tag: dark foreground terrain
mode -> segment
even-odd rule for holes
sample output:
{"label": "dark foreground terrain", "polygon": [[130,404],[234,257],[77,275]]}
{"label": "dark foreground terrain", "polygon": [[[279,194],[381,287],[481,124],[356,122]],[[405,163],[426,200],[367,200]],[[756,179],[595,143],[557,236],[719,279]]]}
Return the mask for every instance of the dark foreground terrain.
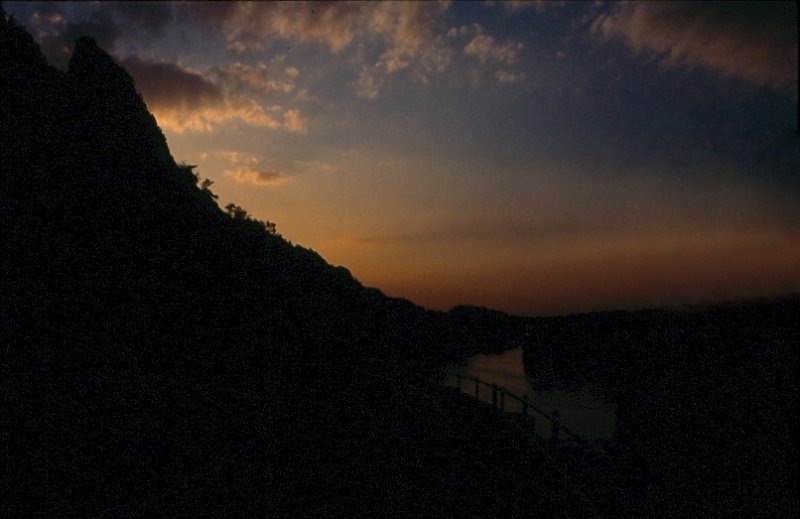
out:
{"label": "dark foreground terrain", "polygon": [[797,460],[798,400],[797,353],[800,342],[800,296],[707,307],[602,313],[533,320],[531,329],[536,337],[524,350],[526,369],[541,385],[572,386],[591,385],[617,404],[616,461],[621,469],[617,482],[620,506],[658,511],[662,515],[749,517],[793,517],[798,512],[798,469]]}
{"label": "dark foreground terrain", "polygon": [[294,516],[457,515],[466,516],[555,515],[575,507],[568,492],[554,488],[541,460],[521,436],[460,396],[438,389],[440,367],[465,353],[464,338],[471,317],[429,311],[362,286],[345,269],[330,266],[314,252],[291,244],[276,233],[273,224],[252,219],[238,206],[220,210],[213,195],[188,166],[177,165],[129,75],[90,39],[79,39],[66,74],[50,68],[31,36],[3,14],[0,20],[0,221],[2,225],[2,411],[0,515],[10,517]]}
{"label": "dark foreground terrain", "polygon": [[[466,308],[436,313],[362,286],[345,268],[329,266],[321,257],[282,238],[270,222],[258,222],[236,205],[220,210],[213,194],[188,165],[177,165],[129,75],[89,38],[78,39],[66,74],[50,68],[31,36],[2,13],[0,21],[0,220],[2,226],[0,328],[1,447],[0,517],[337,516],[580,517],[601,514],[651,516],[674,511],[673,504],[696,499],[697,480],[655,498],[646,484],[618,484],[623,473],[627,482],[640,481],[631,466],[596,461],[580,447],[536,444],[516,423],[504,419],[496,411],[440,385],[442,367],[470,353],[523,342],[527,320]],[[795,419],[768,427],[775,446],[766,452],[777,473],[747,472],[764,490],[741,499],[781,513],[796,506],[773,481],[787,473],[779,458],[795,451],[780,427],[797,427]],[[765,416],[781,415],[797,390],[782,384],[776,393],[764,393]],[[717,444],[743,445],[757,433],[713,423]],[[598,506],[590,506],[547,458],[574,466],[574,480],[590,490]],[[783,384],[785,350],[796,346],[796,332],[783,329],[775,362]],[[647,423],[638,400],[622,415],[629,424]],[[544,347],[536,355],[564,365],[567,359]],[[537,336],[540,344],[561,344],[556,330]],[[686,435],[677,444],[703,449],[696,436]],[[650,439],[640,425],[624,425],[621,430]],[[724,351],[703,357],[706,361],[727,358]],[[657,424],[669,417],[662,408]],[[652,461],[640,473],[652,474]]]}

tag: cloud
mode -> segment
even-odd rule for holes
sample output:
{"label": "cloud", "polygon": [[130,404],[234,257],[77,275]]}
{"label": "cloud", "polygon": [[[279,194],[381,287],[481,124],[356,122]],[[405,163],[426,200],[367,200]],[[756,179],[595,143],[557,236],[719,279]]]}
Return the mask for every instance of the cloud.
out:
{"label": "cloud", "polygon": [[243,183],[248,183],[265,186],[273,186],[282,184],[286,181],[285,177],[279,172],[274,170],[261,170],[244,167],[233,170],[225,170],[224,174],[232,177],[236,182]]}
{"label": "cloud", "polygon": [[472,66],[468,71],[468,76],[473,87],[477,87],[485,70],[491,65],[500,65],[504,67],[495,71],[494,78],[501,84],[510,84],[522,80],[525,75],[521,72],[508,69],[515,65],[524,46],[522,42],[509,40],[502,43],[498,42],[478,24],[471,24],[450,28],[447,33],[447,38],[453,40],[468,41],[463,47],[463,55],[478,61],[479,66]]}
{"label": "cloud", "polygon": [[294,160],[292,163],[296,170],[301,173],[326,175],[336,170],[336,168],[331,164],[326,162],[315,160],[310,161],[298,160]]}
{"label": "cloud", "polygon": [[372,71],[365,67],[363,67],[356,83],[356,92],[359,97],[370,99],[374,99],[378,96],[383,83],[382,79]]}
{"label": "cloud", "polygon": [[[418,79],[426,80],[429,74],[443,72],[449,65],[452,52],[437,29],[443,14],[449,7],[449,3],[401,2],[300,2],[250,3],[245,2],[224,6],[216,6],[212,4],[188,4],[179,8],[178,18],[197,22],[213,30],[221,31],[227,42],[228,49],[238,53],[264,51],[275,38],[299,44],[321,45],[336,55],[351,49],[372,48],[374,56],[365,56],[358,50],[353,51],[360,56],[350,62],[357,65],[360,75],[354,85],[358,96],[373,99],[379,94],[381,83],[377,75],[391,75],[410,68]],[[372,72],[364,72],[364,68],[371,68]]]}
{"label": "cloud", "polygon": [[218,107],[224,104],[224,96],[222,90],[215,84],[205,79],[202,75],[186,70],[175,64],[142,60],[135,55],[121,60],[121,64],[134,77],[137,88],[146,100],[149,107],[155,110],[171,108],[189,112],[208,107]]}
{"label": "cloud", "polygon": [[277,38],[302,43],[320,43],[327,46],[333,52],[339,52],[350,44],[358,27],[364,24],[364,13],[366,6],[362,4],[328,3],[305,2],[299,3],[278,2],[262,3],[240,2],[226,2],[227,5],[215,5],[215,3],[189,4],[181,6],[178,17],[194,22],[198,22],[210,28],[219,28],[226,38],[228,49],[236,52],[263,51],[267,42],[273,38]]}
{"label": "cloud", "polygon": [[248,183],[263,186],[275,186],[285,183],[287,179],[283,173],[274,169],[270,169],[263,166],[265,159],[263,156],[242,152],[227,150],[218,150],[213,152],[214,156],[222,159],[230,165],[223,170],[223,174],[229,176],[239,183]]}
{"label": "cloud", "polygon": [[[267,110],[250,94],[276,91],[287,92],[294,88],[293,79],[300,71],[287,72],[282,68],[275,68],[281,73],[277,79],[268,75],[266,65],[247,66],[236,63],[224,68],[217,68],[203,74],[183,68],[177,64],[144,60],[135,55],[118,60],[133,77],[137,87],[161,127],[180,133],[190,131],[212,132],[220,123],[239,121],[255,127],[274,129],[283,128],[292,132],[307,133],[307,124],[298,110]],[[94,37],[99,45],[114,54],[119,41],[139,38],[159,36],[172,20],[172,8],[158,3],[132,5],[116,3],[110,3],[92,7],[85,20],[69,22],[58,9],[59,5],[45,5],[33,12],[28,22],[50,63],[65,69],[72,51],[74,39],[85,34]]]}
{"label": "cloud", "polygon": [[145,37],[161,36],[167,27],[174,22],[174,9],[169,3],[154,1],[133,2],[108,2],[104,8],[108,11],[126,37],[134,36]]}
{"label": "cloud", "polygon": [[[447,71],[463,46],[467,47],[466,53],[484,64],[493,63],[507,68],[516,61],[523,44],[515,42],[499,42],[486,32],[472,33],[473,41],[454,42],[448,37],[446,15],[450,2],[233,2],[161,3],[131,4],[115,2],[84,4],[79,10],[66,4],[37,5],[31,22],[48,58],[65,66],[74,40],[79,35],[93,36],[101,46],[114,55],[143,55],[156,38],[163,38],[168,30],[202,31],[211,42],[220,40],[233,53],[270,52],[288,45],[309,46],[315,51],[324,50],[342,57],[351,68],[352,79],[349,83],[358,97],[375,99],[393,75],[403,73],[417,81],[427,83],[431,77]],[[298,78],[303,76],[297,67],[282,65],[274,59],[259,62],[248,56],[239,62],[202,71],[203,77],[223,90],[226,100],[257,95],[295,93],[298,89]],[[226,114],[237,113],[255,124],[273,126],[272,122],[262,114],[255,114],[252,108],[235,103],[221,111],[207,111],[204,120],[172,117],[176,127],[187,129],[207,129]],[[278,121],[287,121],[295,131],[304,131],[291,115]]]}
{"label": "cloud", "polygon": [[383,2],[307,2],[291,3],[287,2],[261,3],[241,2],[220,6],[211,3],[182,5],[179,9],[178,17],[221,29],[227,40],[229,49],[240,52],[263,50],[270,39],[277,38],[300,43],[316,43],[324,45],[332,52],[337,53],[350,46],[353,41],[372,36],[378,36],[392,43],[400,54],[418,49],[430,38],[437,15],[447,9],[447,3]]}
{"label": "cloud", "polygon": [[153,109],[153,113],[160,125],[178,133],[183,133],[188,131],[201,132],[214,132],[219,124],[239,121],[253,127],[270,129],[275,130],[284,129],[294,133],[307,134],[307,121],[297,109],[286,110],[281,119],[272,114],[281,109],[279,106],[266,109],[259,103],[251,99],[235,98],[225,100],[221,105],[204,107],[191,111],[183,111],[174,107],[169,107],[158,109]]}
{"label": "cloud", "polygon": [[307,120],[302,115],[298,109],[291,109],[284,112],[284,123],[285,128],[292,132],[299,133],[307,133]]}
{"label": "cloud", "polygon": [[513,65],[517,60],[519,53],[523,47],[523,43],[509,41],[502,44],[496,43],[493,37],[482,32],[480,32],[465,46],[463,50],[466,55],[474,57],[482,64],[492,61],[507,65]]}
{"label": "cloud", "polygon": [[332,52],[338,52],[348,46],[352,40],[361,15],[362,7],[354,4],[334,3],[295,4],[285,3],[240,3],[238,9],[230,12],[223,25],[231,50],[263,50],[265,40],[276,36],[286,40],[302,42],[318,42],[327,45]]}
{"label": "cloud", "polygon": [[[298,108],[282,108],[279,104],[266,108],[265,97],[271,94],[288,94],[294,92],[296,79],[300,74],[299,68],[282,65],[277,58],[269,65],[259,62],[254,65],[236,63],[203,71],[189,70],[173,63],[145,60],[135,54],[119,59],[120,55],[135,49],[137,42],[145,42],[164,35],[167,28],[175,22],[177,7],[156,2],[130,4],[117,2],[86,4],[79,18],[67,4],[37,4],[28,19],[28,25],[51,64],[61,68],[66,68],[76,38],[86,35],[94,37],[100,46],[116,57],[134,78],[138,89],[161,126],[176,132],[198,131],[207,132],[215,130],[219,124],[236,121],[255,127],[286,130],[295,133],[305,134],[308,130],[307,120]],[[205,5],[203,9],[223,12],[231,8],[215,8]]]}
{"label": "cloud", "polygon": [[504,84],[508,84],[516,82],[522,79],[525,76],[521,73],[515,73],[503,70],[497,70],[495,73],[495,77],[499,83]]}
{"label": "cloud", "polygon": [[768,86],[778,89],[786,88],[797,80],[797,37],[794,24],[798,12],[791,2],[699,2],[671,3],[651,2],[647,3],[621,3],[609,13],[601,15],[594,20],[591,27],[592,32],[607,40],[619,39],[638,54],[649,54],[659,57],[664,66],[704,67],[727,76],[740,78],[758,86]]}
{"label": "cloud", "polygon": [[418,59],[426,70],[444,71],[449,63],[450,51],[445,47],[443,38],[436,34],[437,20],[447,7],[447,3],[429,4],[418,2],[378,3],[371,14],[370,27],[376,34],[382,35],[391,45],[379,58],[378,65],[390,74],[405,69]]}
{"label": "cloud", "polygon": [[218,83],[222,84],[228,90],[240,93],[244,92],[266,94],[275,92],[290,93],[295,89],[295,79],[299,74],[299,70],[294,67],[281,67],[269,66],[263,62],[259,62],[254,65],[249,65],[238,62],[222,67],[213,67],[206,73]]}
{"label": "cloud", "polygon": [[148,106],[162,127],[180,133],[189,131],[210,132],[218,125],[226,122],[239,121],[254,127],[273,129],[283,129],[296,133],[307,133],[307,120],[298,109],[283,109],[279,104],[266,108],[253,98],[240,94],[231,84],[230,78],[226,76],[226,80],[211,81],[202,75],[171,63],[151,62],[132,56],[120,61],[133,77]]}
{"label": "cloud", "polygon": [[568,3],[567,1],[563,0],[507,0],[500,2],[508,11],[517,11],[525,9],[533,9],[538,12],[542,12],[546,9],[556,7],[561,7]]}
{"label": "cloud", "polygon": [[[220,124],[235,121],[259,128],[282,129],[301,134],[307,133],[307,120],[297,108],[285,109],[279,106],[266,108],[261,101],[265,95],[276,93],[287,94],[295,90],[295,80],[301,72],[296,68],[262,63],[251,65],[236,63],[223,67],[215,67],[204,72],[188,70],[174,63],[156,62],[142,59],[136,55],[130,55],[119,60],[133,77],[140,92],[162,128],[180,133],[190,131],[211,132]],[[149,38],[161,36],[168,25],[174,22],[174,12],[172,6],[156,3],[131,4],[119,3],[93,5],[82,21],[68,21],[60,10],[60,5],[44,5],[36,9],[30,17],[28,23],[50,62],[61,69],[66,67],[76,38],[85,35],[93,36],[101,47],[118,56],[120,43],[124,41],[128,45],[145,37]]]}

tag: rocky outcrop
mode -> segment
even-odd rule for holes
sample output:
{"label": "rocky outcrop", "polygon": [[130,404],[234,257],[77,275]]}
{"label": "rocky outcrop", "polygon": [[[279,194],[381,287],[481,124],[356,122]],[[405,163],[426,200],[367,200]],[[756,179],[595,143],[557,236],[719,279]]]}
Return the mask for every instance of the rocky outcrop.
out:
{"label": "rocky outcrop", "polygon": [[72,128],[81,141],[89,143],[94,148],[87,151],[87,155],[105,161],[104,165],[110,168],[121,167],[130,170],[161,168],[175,168],[175,163],[171,156],[164,136],[136,89],[132,77],[89,37],[81,37],[76,42],[66,75],[67,81],[74,95],[74,101],[69,108],[69,117]]}

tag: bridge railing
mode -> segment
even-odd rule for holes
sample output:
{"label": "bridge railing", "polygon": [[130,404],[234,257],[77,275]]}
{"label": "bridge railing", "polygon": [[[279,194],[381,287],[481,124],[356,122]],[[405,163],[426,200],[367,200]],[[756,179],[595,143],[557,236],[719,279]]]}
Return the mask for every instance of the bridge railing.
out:
{"label": "bridge railing", "polygon": [[[489,402],[481,398],[481,391],[483,387],[491,393],[491,404],[497,409],[504,412],[517,412],[508,410],[506,403],[514,401],[522,405],[519,413],[528,418],[530,425],[528,432],[532,432],[534,438],[545,438],[537,432],[536,426],[538,418],[550,424],[550,440],[568,439],[578,442],[607,458],[605,451],[582,438],[563,424],[558,418],[536,406],[524,395],[520,396],[499,385],[484,381],[476,377],[455,373],[447,373],[447,381],[451,377],[455,378],[455,386],[461,391],[465,391],[480,400]],[[596,507],[580,484],[567,474],[567,467],[556,461],[550,452],[540,450],[548,462],[564,480],[565,488],[565,494],[568,486],[572,488],[574,495],[583,502],[591,516],[600,517]],[[589,468],[581,461],[583,473],[589,473]]]}
{"label": "bridge railing", "polygon": [[447,378],[455,378],[455,387],[462,391],[473,394],[475,398],[481,400],[481,389],[484,388],[491,396],[491,403],[495,408],[505,412],[510,410],[506,404],[513,401],[518,403],[521,409],[519,413],[529,418],[535,434],[537,418],[550,424],[550,439],[568,439],[583,442],[582,438],[563,424],[558,418],[538,407],[524,395],[520,396],[499,385],[484,381],[476,377],[455,373],[448,373]]}

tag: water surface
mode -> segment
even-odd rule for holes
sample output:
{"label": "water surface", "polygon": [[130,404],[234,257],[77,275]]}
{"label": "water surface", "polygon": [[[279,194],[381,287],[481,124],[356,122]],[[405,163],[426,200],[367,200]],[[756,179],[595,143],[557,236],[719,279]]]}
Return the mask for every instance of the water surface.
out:
{"label": "water surface", "polygon": [[[603,400],[592,388],[539,390],[535,389],[535,381],[525,374],[522,348],[516,348],[496,355],[477,355],[469,359],[462,365],[449,366],[449,375],[446,380],[447,385],[455,386],[457,382],[457,374],[478,378],[487,383],[499,385],[520,396],[526,396],[536,407],[556,417],[571,430],[585,439],[611,439],[614,434],[616,414],[616,404]],[[537,434],[546,438],[550,436],[551,425],[548,421],[539,419],[536,425]],[[511,412],[522,412],[522,405],[511,398],[505,401],[505,410]],[[467,393],[475,395],[475,384],[471,381],[462,380],[461,390]],[[483,385],[479,392],[479,399],[489,402],[493,401],[491,391]]]}

